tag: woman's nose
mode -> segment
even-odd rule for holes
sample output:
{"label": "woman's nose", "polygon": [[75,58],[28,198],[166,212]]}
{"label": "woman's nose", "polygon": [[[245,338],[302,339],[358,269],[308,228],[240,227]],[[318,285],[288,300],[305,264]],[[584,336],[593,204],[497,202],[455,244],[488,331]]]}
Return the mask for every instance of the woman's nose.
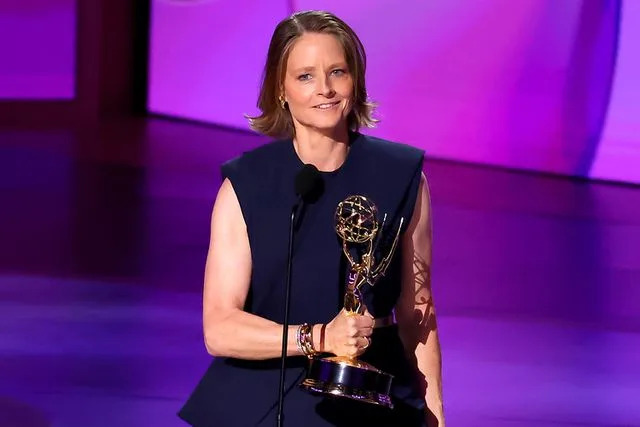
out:
{"label": "woman's nose", "polygon": [[319,93],[325,96],[326,97],[330,97],[334,95],[335,93],[333,89],[329,78],[327,77],[326,77],[320,80],[319,90]]}

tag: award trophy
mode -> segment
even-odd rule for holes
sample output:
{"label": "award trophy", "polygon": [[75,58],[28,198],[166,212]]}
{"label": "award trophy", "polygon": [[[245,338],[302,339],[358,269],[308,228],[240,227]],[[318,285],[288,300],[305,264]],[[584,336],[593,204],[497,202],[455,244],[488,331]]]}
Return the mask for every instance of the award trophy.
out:
{"label": "award trophy", "polygon": [[[349,263],[344,300],[344,310],[348,313],[363,314],[364,310],[361,287],[366,284],[374,286],[378,279],[383,276],[395,252],[403,220],[401,221],[388,254],[376,262],[376,251],[386,219],[386,214],[381,225],[377,219],[377,208],[371,200],[363,196],[352,195],[338,204],[335,215],[335,228],[343,244],[343,251]],[[380,370],[369,364],[354,358],[333,356],[324,358],[311,358],[305,379],[299,386],[311,392],[349,398],[360,401],[393,408],[389,394],[393,376]]]}

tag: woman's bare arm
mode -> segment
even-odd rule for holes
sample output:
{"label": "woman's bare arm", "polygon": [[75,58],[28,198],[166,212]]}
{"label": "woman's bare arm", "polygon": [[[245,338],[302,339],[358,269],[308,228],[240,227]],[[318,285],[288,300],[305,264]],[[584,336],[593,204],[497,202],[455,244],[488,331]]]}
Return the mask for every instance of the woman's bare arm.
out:
{"label": "woman's bare arm", "polygon": [[[250,284],[252,264],[250,246],[246,226],[236,194],[229,180],[225,180],[220,189],[213,210],[211,221],[211,236],[205,271],[203,303],[203,325],[206,349],[211,355],[218,356],[258,360],[280,357],[282,346],[282,325],[244,311],[244,307]],[[369,316],[348,316],[341,310],[326,326],[324,343],[321,339],[322,324],[313,325],[312,339],[314,349],[320,352],[327,352],[339,355],[352,356],[362,354],[367,338],[371,333],[373,321]],[[297,324],[288,327],[287,356],[302,355],[296,344]]]}
{"label": "woman's bare arm", "polygon": [[[211,235],[205,270],[203,304],[203,320],[205,343],[207,350],[211,355],[256,360],[280,357],[282,342],[282,325],[244,311],[244,306],[249,289],[252,265],[250,246],[246,227],[240,206],[231,182],[225,179],[216,198],[211,219]],[[293,325],[289,327],[287,352],[288,356],[301,354],[297,348],[295,337],[297,326]],[[319,325],[314,330],[314,338],[319,337]]]}
{"label": "woman's bare arm", "polygon": [[396,308],[399,326],[399,331],[404,347],[419,372],[420,382],[428,409],[427,418],[430,426],[444,427],[444,416],[442,396],[441,353],[436,320],[436,315],[431,290],[431,262],[432,236],[430,199],[428,186],[425,176],[422,175],[415,208],[411,221],[402,241],[402,278],[401,293]]}

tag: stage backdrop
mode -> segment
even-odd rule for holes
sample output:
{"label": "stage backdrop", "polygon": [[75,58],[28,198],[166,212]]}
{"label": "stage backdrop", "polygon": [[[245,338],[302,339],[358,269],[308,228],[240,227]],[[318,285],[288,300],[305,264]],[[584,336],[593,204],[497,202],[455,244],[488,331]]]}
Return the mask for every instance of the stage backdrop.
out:
{"label": "stage backdrop", "polygon": [[322,1],[192,0],[152,0],[149,107],[152,112],[247,129],[243,113],[256,114],[255,102],[269,39],[277,22],[295,10],[324,9],[336,13],[352,26],[363,40],[368,54],[367,84],[370,97],[379,103],[378,116],[383,121],[368,133],[425,148],[429,156],[517,168],[640,183],[640,96],[640,49],[640,1],[524,0],[451,0],[438,2],[377,0]]}
{"label": "stage backdrop", "polygon": [[49,99],[73,99],[75,92],[75,44],[76,22],[76,0],[0,0],[0,100]]}

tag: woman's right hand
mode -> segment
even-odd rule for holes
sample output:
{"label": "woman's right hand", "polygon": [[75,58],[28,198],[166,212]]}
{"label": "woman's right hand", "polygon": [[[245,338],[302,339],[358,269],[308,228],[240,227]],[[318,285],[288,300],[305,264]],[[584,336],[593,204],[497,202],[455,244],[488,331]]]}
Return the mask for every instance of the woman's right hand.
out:
{"label": "woman's right hand", "polygon": [[343,356],[351,358],[356,357],[364,353],[370,344],[370,337],[373,331],[374,321],[372,317],[367,312],[363,315],[348,312],[343,309],[336,316],[336,317],[327,324],[325,332],[325,351],[335,354],[337,356]]}

